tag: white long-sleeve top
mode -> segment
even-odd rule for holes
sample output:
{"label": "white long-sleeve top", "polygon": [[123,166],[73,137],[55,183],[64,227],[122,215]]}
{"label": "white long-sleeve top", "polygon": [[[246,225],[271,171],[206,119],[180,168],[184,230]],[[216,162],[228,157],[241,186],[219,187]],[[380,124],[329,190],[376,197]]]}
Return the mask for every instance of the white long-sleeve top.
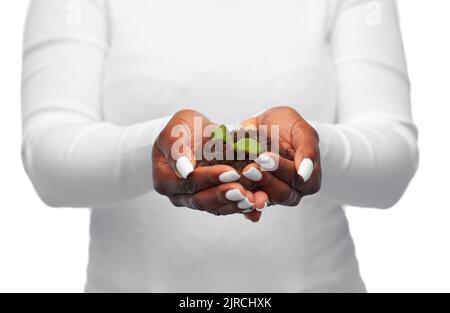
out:
{"label": "white long-sleeve top", "polygon": [[[389,208],[401,197],[416,169],[418,161],[417,134],[411,117],[408,79],[395,1],[330,0],[32,0],[25,30],[23,70],[23,158],[26,170],[42,200],[54,207],[92,207],[90,257],[86,291],[97,291],[365,291],[342,206]],[[260,223],[252,224],[239,215],[218,218],[205,213],[173,207],[167,199],[154,191],[152,186],[151,151],[153,142],[172,114],[181,109],[192,108],[202,112],[216,122],[234,124],[262,110],[275,105],[288,105],[296,108],[318,130],[323,166],[323,185],[320,194],[305,198],[297,208],[274,207],[267,209]]]}

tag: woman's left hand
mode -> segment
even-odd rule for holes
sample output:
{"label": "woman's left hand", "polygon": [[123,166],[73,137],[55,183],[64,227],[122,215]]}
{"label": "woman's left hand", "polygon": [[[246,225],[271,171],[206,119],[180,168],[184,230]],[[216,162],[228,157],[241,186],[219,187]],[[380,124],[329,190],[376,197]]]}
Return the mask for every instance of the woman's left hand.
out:
{"label": "woman's left hand", "polygon": [[[273,152],[262,153],[254,163],[247,166],[242,172],[247,179],[254,181],[269,197],[269,205],[278,204],[288,206],[297,206],[304,196],[315,194],[320,190],[321,182],[321,170],[318,133],[302,117],[297,111],[289,107],[275,107],[243,122],[242,127],[258,129],[263,125],[267,126],[268,135],[273,141],[276,136],[271,131],[271,126],[279,126],[279,151],[283,151],[288,158],[284,158]],[[254,218],[260,212],[252,212],[248,217]]]}

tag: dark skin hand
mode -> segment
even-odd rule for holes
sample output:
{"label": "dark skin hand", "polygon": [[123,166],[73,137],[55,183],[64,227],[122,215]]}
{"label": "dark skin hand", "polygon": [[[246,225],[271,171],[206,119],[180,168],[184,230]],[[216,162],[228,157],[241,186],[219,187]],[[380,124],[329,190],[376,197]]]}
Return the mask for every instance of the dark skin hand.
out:
{"label": "dark skin hand", "polygon": [[[223,183],[220,178],[221,174],[235,170],[227,165],[221,165],[195,168],[196,163],[194,153],[194,147],[203,146],[204,142],[194,144],[194,139],[190,138],[184,143],[188,148],[183,150],[181,154],[173,158],[171,148],[179,138],[172,136],[172,129],[176,126],[183,128],[193,133],[194,117],[201,118],[204,128],[209,126],[213,128],[218,127],[198,111],[186,110],[177,112],[159,136],[153,149],[153,169],[155,190],[168,197],[175,206],[181,206],[203,211],[218,215],[225,215],[242,213],[242,209],[238,209],[237,202],[227,199],[227,193],[231,190],[237,190],[251,202],[257,210],[269,205],[281,204],[287,206],[297,206],[304,196],[314,194],[320,189],[321,179],[320,157],[318,145],[319,140],[316,132],[301,116],[298,112],[289,107],[277,107],[266,111],[258,116],[247,120],[242,123],[243,127],[258,129],[262,124],[267,126],[271,137],[270,126],[279,125],[279,132],[280,150],[287,151],[289,159],[283,158],[273,152],[265,153],[267,162],[267,156],[279,165],[276,169],[266,168],[269,163],[259,162],[250,164],[244,169],[244,173],[253,168],[261,172],[261,179],[255,182],[262,189],[255,193],[245,190],[241,184],[234,182]],[[181,156],[187,157],[192,164],[193,170],[186,178],[182,177],[177,168],[177,161]],[[258,210],[244,215],[254,222],[259,221],[262,213]]]}
{"label": "dark skin hand", "polygon": [[[236,182],[223,182],[222,174],[235,170],[231,166],[221,165],[202,167],[196,167],[195,149],[203,146],[205,139],[200,142],[195,142],[194,136],[187,137],[181,140],[184,148],[175,155],[172,150],[173,145],[180,145],[180,138],[179,133],[184,131],[194,135],[194,119],[201,120],[204,130],[207,126],[213,129],[218,126],[212,123],[209,119],[200,113],[192,110],[183,110],[176,113],[166,126],[157,139],[152,151],[154,188],[159,193],[168,197],[173,204],[178,207],[185,207],[218,215],[240,214],[244,211],[238,207],[239,200],[227,198],[228,192],[232,191],[245,197],[256,208],[262,208],[268,200],[267,194],[263,192],[253,193],[244,189],[242,185]],[[182,171],[177,163],[184,156],[191,163],[192,171]],[[178,131],[173,133],[174,128]],[[253,220],[252,216],[248,217]]]}
{"label": "dark skin hand", "polygon": [[[297,206],[304,196],[315,194],[320,190],[321,182],[321,171],[319,145],[319,139],[317,133],[302,117],[295,109],[288,107],[276,107],[266,111],[255,117],[248,119],[242,123],[243,128],[256,129],[261,125],[268,125],[269,136],[273,136],[270,131],[270,126],[275,125],[279,125],[279,133],[280,151],[286,151],[291,160],[281,157],[277,154],[269,152],[264,154],[266,157],[262,158],[258,158],[257,162],[249,165],[244,169],[244,173],[248,171],[253,167],[261,173],[261,179],[255,182],[263,192],[267,194],[269,198],[269,205],[273,205],[278,204],[286,206]],[[261,212],[255,211],[245,215],[253,221],[258,221],[261,216]],[[277,169],[265,168],[274,165],[267,157],[275,161],[278,165]]]}

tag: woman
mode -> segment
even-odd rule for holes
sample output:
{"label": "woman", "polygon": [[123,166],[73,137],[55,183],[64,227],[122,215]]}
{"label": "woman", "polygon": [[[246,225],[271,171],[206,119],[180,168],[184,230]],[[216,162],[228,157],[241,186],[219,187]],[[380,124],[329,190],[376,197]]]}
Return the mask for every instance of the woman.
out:
{"label": "woman", "polygon": [[[23,81],[23,156],[25,167],[40,197],[49,205],[56,207],[92,207],[90,258],[86,291],[213,292],[365,292],[342,205],[389,208],[399,200],[416,170],[418,161],[417,134],[410,112],[409,83],[394,0],[367,1],[359,0],[246,0],[238,1],[126,0],[33,0],[30,7],[25,34]],[[232,168],[221,166],[199,168],[190,150],[175,158],[169,152],[173,139],[169,130],[178,125],[190,130],[196,116],[208,125],[212,123],[242,124],[246,126],[280,125],[280,145],[287,148],[294,161],[279,158],[279,167],[273,171],[262,171],[277,155],[265,155],[245,169],[244,174],[259,184],[260,191],[253,193],[243,188]],[[248,223],[243,214],[259,223]]]}

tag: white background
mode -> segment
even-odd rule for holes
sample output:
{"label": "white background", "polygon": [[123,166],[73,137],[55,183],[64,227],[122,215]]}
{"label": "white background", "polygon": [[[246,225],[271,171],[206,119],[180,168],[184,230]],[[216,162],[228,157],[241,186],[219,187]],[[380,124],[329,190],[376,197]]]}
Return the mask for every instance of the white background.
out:
{"label": "white background", "polygon": [[[419,171],[403,199],[392,210],[380,211],[348,207],[347,212],[355,242],[363,276],[370,292],[450,292],[450,115],[450,0],[399,0],[401,20],[413,89],[413,110],[420,132],[421,161]],[[79,292],[83,289],[87,259],[89,214],[87,210],[50,209],[40,202],[23,170],[20,157],[20,74],[22,30],[28,0],[2,1],[0,7],[0,292]]]}

